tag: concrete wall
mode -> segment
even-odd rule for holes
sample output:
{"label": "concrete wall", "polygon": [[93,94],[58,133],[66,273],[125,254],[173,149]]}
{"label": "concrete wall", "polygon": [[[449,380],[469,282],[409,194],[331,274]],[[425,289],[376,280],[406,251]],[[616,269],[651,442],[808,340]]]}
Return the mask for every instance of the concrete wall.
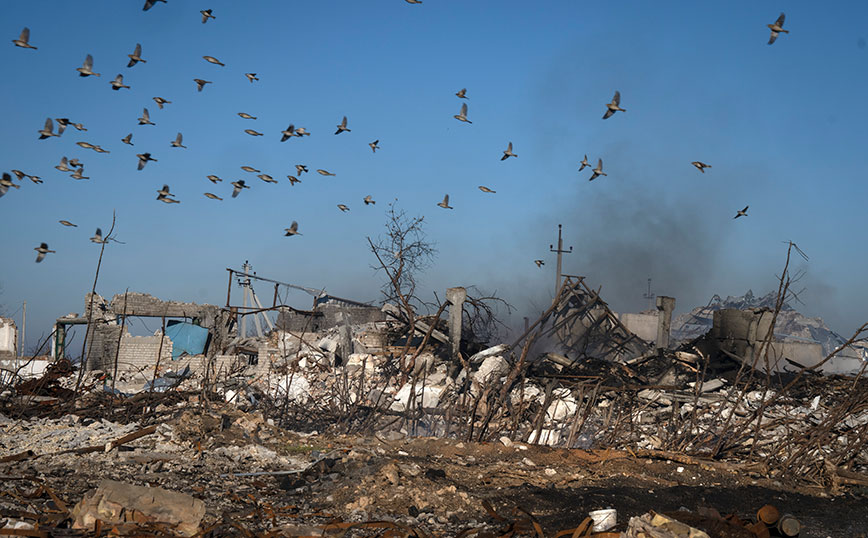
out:
{"label": "concrete wall", "polygon": [[357,307],[338,305],[326,304],[321,306],[317,309],[322,312],[325,318],[324,325],[325,330],[343,323],[343,318],[338,314],[345,313],[348,315],[350,325],[359,325],[379,321],[384,321],[386,317],[379,307]]}
{"label": "concrete wall", "polygon": [[619,318],[626,328],[647,342],[655,343],[657,338],[658,322],[658,315],[656,312],[652,314],[640,313],[627,313],[619,314]]}
{"label": "concrete wall", "polygon": [[283,330],[297,332],[303,331],[312,333],[325,331],[344,323],[342,316],[345,312],[351,325],[358,325],[385,320],[386,316],[379,307],[358,306],[341,304],[332,304],[328,303],[319,306],[314,313],[298,312],[283,312],[278,315],[277,326]]}
{"label": "concrete wall", "polygon": [[0,317],[0,359],[11,359],[16,356],[17,346],[17,327],[12,319]]}
{"label": "concrete wall", "polygon": [[43,375],[47,367],[54,362],[49,360],[28,358],[9,358],[7,359],[0,359],[0,370],[6,370],[12,372],[16,372],[18,376],[26,379],[28,378],[39,377]]}
{"label": "concrete wall", "polygon": [[[779,371],[796,371],[800,368],[785,359],[806,367],[812,367],[825,359],[826,355],[820,343],[783,340],[777,339],[768,344],[768,353],[762,352],[762,341],[767,337],[773,316],[771,311],[756,309],[739,310],[735,309],[722,309],[714,312],[712,329],[710,335],[718,346],[742,358],[752,365],[756,357],[757,367],[764,370]],[[845,350],[818,369],[822,373],[854,374],[863,366],[861,350]]]}

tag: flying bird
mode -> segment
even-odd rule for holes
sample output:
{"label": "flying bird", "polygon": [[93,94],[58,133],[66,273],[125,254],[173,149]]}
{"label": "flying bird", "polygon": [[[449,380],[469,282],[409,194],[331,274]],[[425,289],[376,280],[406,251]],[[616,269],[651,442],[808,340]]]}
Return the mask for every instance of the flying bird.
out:
{"label": "flying bird", "polygon": [[377,149],[381,149],[380,148],[378,145],[379,140],[378,139],[368,144],[371,148],[374,153],[375,153]]}
{"label": "flying bird", "polygon": [[404,0],[408,3],[413,4],[421,4],[423,3],[422,0]]}
{"label": "flying bird", "polygon": [[343,204],[337,204],[338,209],[343,212],[349,211],[349,207]]}
{"label": "flying bird", "polygon": [[467,115],[468,107],[466,103],[463,103],[459,114],[455,115],[454,114],[454,118],[460,121],[468,123],[472,123],[471,121],[467,119]]}
{"label": "flying bird", "polygon": [[296,135],[294,125],[290,124],[285,130],[281,131],[282,137],[280,142],[284,142],[290,138],[294,136],[302,136],[300,135]]}
{"label": "flying bird", "polygon": [[305,136],[310,136],[310,133],[306,131],[305,127],[300,127],[295,130],[296,136],[302,137]]}
{"label": "flying bird", "polygon": [[132,138],[132,133],[129,133],[129,134],[122,138],[121,141],[126,144],[131,146],[135,145],[131,142]]}
{"label": "flying bird", "polygon": [[270,183],[278,183],[278,181],[274,180],[273,177],[267,174],[258,174],[260,175],[256,176],[265,182]]}
{"label": "flying bird", "polygon": [[711,168],[711,165],[709,165],[699,161],[693,161],[691,164],[697,168],[700,172],[704,173],[704,169],[707,168]]}
{"label": "flying bird", "polygon": [[24,27],[21,32],[18,38],[11,41],[18,47],[33,49],[37,51],[37,47],[33,46],[29,44],[30,31],[28,27]]}
{"label": "flying bird", "polygon": [[463,88],[457,92],[456,93],[455,95],[460,98],[464,99],[468,99],[466,96],[466,88]]}
{"label": "flying bird", "polygon": [[232,195],[233,199],[238,196],[242,189],[249,189],[250,187],[245,184],[244,180],[238,180],[231,183],[234,187]]}
{"label": "flying bird", "polygon": [[287,236],[302,235],[302,234],[298,232],[298,224],[296,221],[292,221],[292,222],[289,228],[285,228],[285,236]]}
{"label": "flying bird", "polygon": [[143,108],[143,113],[142,117],[138,118],[138,124],[141,125],[156,125],[150,120],[149,113],[149,112],[147,108]]}
{"label": "flying bird", "polygon": [[302,182],[296,177],[291,175],[287,175],[287,177],[289,180],[291,185]]}
{"label": "flying bird", "polygon": [[77,227],[77,225],[69,221],[65,220],[59,220],[58,222],[64,226],[69,227]]}
{"label": "flying bird", "polygon": [[596,168],[592,169],[593,175],[589,178],[589,182],[600,176],[607,176],[607,174],[602,171],[603,169],[602,159],[598,159],[598,164]]}
{"label": "flying bird", "polygon": [[103,149],[101,146],[97,145],[95,145],[92,149],[98,153],[110,153],[110,151],[108,150]]}
{"label": "flying bird", "polygon": [[12,178],[9,174],[4,172],[2,175],[2,179],[0,179],[0,184],[3,188],[8,189],[9,187],[20,188],[20,185],[15,184],[12,179]]}
{"label": "flying bird", "polygon": [[440,201],[437,205],[442,208],[447,209],[453,209],[453,207],[449,206],[449,196],[450,195],[446,194],[441,202]]}
{"label": "flying bird", "polygon": [[23,172],[23,171],[15,169],[11,170],[11,171],[17,178],[19,182],[24,180],[22,179],[28,175]]}
{"label": "flying bird", "polygon": [[97,228],[94,235],[90,239],[90,241],[99,244],[104,243],[105,241],[102,236],[101,228]]}
{"label": "flying bird", "polygon": [[317,169],[317,172],[322,175],[325,176],[335,176],[336,174],[323,169]]}
{"label": "flying bird", "polygon": [[110,82],[112,89],[116,91],[122,88],[130,89],[130,86],[124,85],[123,80],[123,74],[118,74],[114,80]]}
{"label": "flying bird", "polygon": [[209,84],[213,82],[205,80],[204,79],[194,78],[194,82],[196,82],[198,91],[201,92],[206,84]]}
{"label": "flying bird", "polygon": [[592,166],[589,164],[587,155],[584,155],[584,157],[582,161],[580,161],[580,165],[579,172],[580,172],[586,167]]}
{"label": "flying bird", "polygon": [[341,123],[337,126],[337,130],[335,133],[335,135],[339,134],[345,131],[347,132],[351,132],[351,131],[347,126],[347,118],[348,117],[344,116]]}
{"label": "flying bird", "polygon": [[372,199],[372,196],[370,195],[366,195],[363,200],[363,201],[365,205],[369,205],[376,204],[376,201]]}
{"label": "flying bird", "polygon": [[157,1],[160,1],[167,4],[167,0],[146,0],[144,5],[143,7],[143,11],[147,11],[148,10],[155,5]]}
{"label": "flying bird", "polygon": [[182,138],[182,133],[178,132],[176,138],[171,143],[172,148],[173,147],[183,148],[187,149],[185,148],[187,147],[182,144],[183,136]]}
{"label": "flying bird", "polygon": [[610,117],[617,111],[621,111],[626,112],[626,110],[620,107],[620,91],[615,91],[614,95],[611,102],[606,104],[607,109],[602,119],[606,119]]}
{"label": "flying bird", "polygon": [[38,253],[37,257],[35,261],[38,263],[42,262],[45,257],[48,253],[55,253],[56,251],[48,249],[48,244],[43,242],[39,246],[34,248]]}
{"label": "flying bird", "polygon": [[200,12],[202,16],[202,24],[204,24],[208,21],[209,17],[211,19],[216,19],[216,17],[212,15],[212,9],[207,9],[205,10],[200,10]]}
{"label": "flying bird", "polygon": [[39,184],[43,183],[42,179],[38,176],[27,174],[26,176],[34,183]]}
{"label": "flying bird", "polygon": [[153,97],[152,99],[156,102],[159,108],[159,109],[163,109],[164,104],[171,104],[171,101],[169,101],[161,97]]}
{"label": "flying bird", "polygon": [[259,173],[262,171],[247,165],[243,165],[245,166],[241,166],[241,169],[247,172],[254,173]]}
{"label": "flying bird", "polygon": [[133,54],[127,54],[130,60],[127,66],[129,68],[134,66],[138,62],[146,63],[148,62],[141,57],[142,48],[140,44],[137,43],[134,50]]}
{"label": "flying bird", "polygon": [[83,164],[78,158],[74,158],[69,160],[69,165],[74,168],[80,167],[84,165]]}
{"label": "flying bird", "polygon": [[244,119],[250,119],[255,120],[258,118],[256,117],[244,112],[240,112],[236,114]]}
{"label": "flying bird", "polygon": [[485,186],[478,186],[479,190],[486,193],[495,193],[497,192]]}
{"label": "flying bird", "polygon": [[180,203],[180,201],[173,199],[174,194],[171,193],[168,185],[163,185],[163,187],[157,191],[158,195],[157,200],[168,204],[175,203]]}
{"label": "flying bird", "polygon": [[299,176],[303,174],[301,173],[307,172],[309,171],[307,166],[306,165],[297,164],[295,167]]}
{"label": "flying bird", "polygon": [[48,138],[53,136],[58,137],[61,135],[53,132],[53,122],[51,118],[46,118],[46,120],[43,128],[37,132],[40,134],[39,138],[40,140]]}
{"label": "flying bird", "polygon": [[221,201],[223,200],[222,198],[212,193],[208,192],[207,192],[203,194],[208,198]]}
{"label": "flying bird", "polygon": [[71,125],[79,131],[87,131],[87,130],[82,123],[75,123],[71,122],[68,118],[55,118],[59,125],[58,130],[58,134],[62,134],[66,127]]}
{"label": "flying bird", "polygon": [[512,142],[509,142],[507,148],[504,152],[503,150],[503,155],[501,158],[502,161],[505,160],[510,157],[518,157],[516,156],[518,155],[513,153],[513,147]]}
{"label": "flying bird", "polygon": [[[96,146],[88,142],[84,141],[83,141],[76,142],[77,145],[85,149],[94,149]],[[73,161],[69,162],[74,166],[77,164]]]}
{"label": "flying bird", "polygon": [[545,264],[544,261],[545,260],[538,259],[536,260],[534,260],[534,263],[538,266],[536,267],[540,268]]}
{"label": "flying bird", "polygon": [[215,175],[208,175],[207,178],[208,179],[213,183],[215,184],[223,181],[222,179]]}
{"label": "flying bird", "polygon": [[102,76],[98,73],[93,72],[93,58],[89,53],[85,59],[81,67],[76,69],[79,73],[79,77],[96,76]]}
{"label": "flying bird", "polygon": [[57,121],[58,125],[58,135],[62,135],[65,130],[67,126],[71,124],[69,119],[67,118],[56,118],[55,121]]}
{"label": "flying bird", "polygon": [[138,170],[142,170],[144,168],[148,161],[152,161],[157,162],[157,160],[152,158],[150,153],[144,153],[140,154],[137,154],[138,159]]}
{"label": "flying bird", "polygon": [[768,42],[768,46],[774,43],[781,32],[789,34],[789,31],[783,29],[783,25],[785,20],[785,14],[781,13],[775,23],[767,25],[771,32],[769,41]]}
{"label": "flying bird", "polygon": [[75,171],[70,177],[77,180],[81,180],[90,179],[90,177],[86,176],[83,175],[83,166],[82,166],[75,170]]}
{"label": "flying bird", "polygon": [[256,73],[245,73],[246,78],[252,83],[259,80],[260,79],[256,77]]}
{"label": "flying bird", "polygon": [[747,213],[749,206],[745,206],[745,208],[737,212],[736,216],[732,218],[736,219],[740,217],[747,216]]}
{"label": "flying bird", "polygon": [[203,56],[203,59],[210,63],[215,64],[222,66],[226,65],[224,64],[217,59],[211,56]]}
{"label": "flying bird", "polygon": [[68,160],[65,156],[61,158],[60,164],[55,166],[56,169],[62,172],[72,172],[68,165]]}
{"label": "flying bird", "polygon": [[251,129],[245,129],[244,132],[252,136],[263,136],[263,133],[261,133],[255,130]]}

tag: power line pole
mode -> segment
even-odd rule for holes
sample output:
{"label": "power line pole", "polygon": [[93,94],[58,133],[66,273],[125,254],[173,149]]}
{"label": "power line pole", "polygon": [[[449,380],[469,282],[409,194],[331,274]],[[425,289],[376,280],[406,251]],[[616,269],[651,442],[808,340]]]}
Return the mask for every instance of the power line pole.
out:
{"label": "power line pole", "polygon": [[24,347],[26,332],[26,301],[23,302],[22,327],[21,336],[19,346],[19,356],[22,357],[24,356]]}
{"label": "power line pole", "polygon": [[654,300],[656,296],[652,293],[651,289],[651,285],[652,279],[648,277],[647,282],[647,292],[643,296],[648,302],[648,310],[655,310],[655,305]]}
{"label": "power line pole", "polygon": [[562,253],[571,253],[574,247],[570,246],[568,251],[563,249],[562,230],[562,225],[558,224],[558,246],[557,250],[554,250],[553,245],[550,245],[550,252],[554,252],[557,253],[556,281],[555,292],[556,297],[560,289],[560,285],[562,276]]}

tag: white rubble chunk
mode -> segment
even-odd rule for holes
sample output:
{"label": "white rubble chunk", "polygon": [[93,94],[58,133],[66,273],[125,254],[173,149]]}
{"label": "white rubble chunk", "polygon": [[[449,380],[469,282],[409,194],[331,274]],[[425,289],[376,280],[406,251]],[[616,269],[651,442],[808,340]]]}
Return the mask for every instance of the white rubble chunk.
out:
{"label": "white rubble chunk", "polygon": [[561,421],[575,413],[578,407],[576,400],[571,395],[570,390],[561,388],[553,391],[553,399],[546,412],[547,418],[554,421]]}
{"label": "white rubble chunk", "polygon": [[[426,386],[422,386],[418,383],[415,390],[416,396],[413,406],[417,408],[421,400],[423,408],[435,408],[439,402],[443,389],[439,387]],[[394,411],[405,411],[409,403],[412,392],[412,383],[407,383],[399,389],[399,390],[394,396],[395,401],[392,403],[390,408]]]}
{"label": "white rubble chunk", "polygon": [[505,344],[500,344],[481,351],[475,354],[470,357],[469,362],[472,366],[483,362],[486,358],[498,355],[500,355],[508,350],[508,346]]}
{"label": "white rubble chunk", "polygon": [[304,403],[310,400],[311,396],[310,391],[311,389],[309,381],[304,377],[297,373],[291,375],[287,375],[279,379],[276,384],[276,396],[279,398],[286,398],[290,401]]}
{"label": "white rubble chunk", "polygon": [[473,375],[474,380],[482,384],[488,383],[495,380],[508,373],[509,369],[509,363],[501,356],[495,355],[485,358],[478,370]]}

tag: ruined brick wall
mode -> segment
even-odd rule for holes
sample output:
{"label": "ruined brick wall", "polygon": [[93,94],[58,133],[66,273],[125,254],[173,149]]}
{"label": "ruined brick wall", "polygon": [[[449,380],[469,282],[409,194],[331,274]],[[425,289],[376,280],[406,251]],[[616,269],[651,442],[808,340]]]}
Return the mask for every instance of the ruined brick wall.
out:
{"label": "ruined brick wall", "polygon": [[211,305],[201,305],[194,303],[174,301],[163,301],[149,294],[132,292],[126,294],[117,294],[111,299],[110,308],[116,314],[121,315],[125,312],[129,316],[163,317],[178,317],[195,318],[202,317],[203,310],[214,309],[218,308]]}
{"label": "ruined brick wall", "polygon": [[[87,370],[96,370],[113,371],[115,355],[117,352],[119,372],[136,371],[154,365],[160,352],[160,364],[171,363],[172,343],[168,337],[152,336],[140,336],[136,337],[125,334],[120,340],[120,345],[118,349],[118,339],[120,335],[121,327],[116,325],[97,326],[93,333],[89,350],[87,366]],[[162,349],[159,348],[162,339]]]}

